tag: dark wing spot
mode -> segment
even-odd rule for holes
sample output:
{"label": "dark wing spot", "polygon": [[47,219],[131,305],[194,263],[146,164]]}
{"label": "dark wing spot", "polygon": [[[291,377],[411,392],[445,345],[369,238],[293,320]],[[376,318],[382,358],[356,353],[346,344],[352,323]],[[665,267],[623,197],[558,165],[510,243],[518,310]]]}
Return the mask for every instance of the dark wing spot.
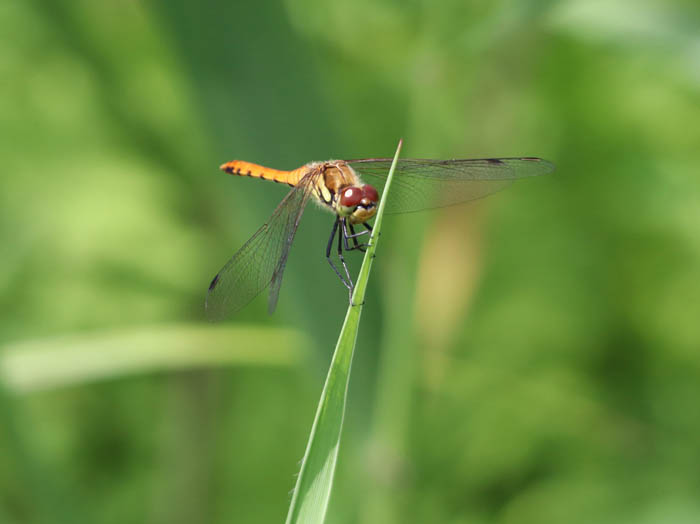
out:
{"label": "dark wing spot", "polygon": [[219,280],[219,274],[217,274],[213,279],[210,284],[208,290],[211,291],[214,289],[217,284]]}
{"label": "dark wing spot", "polygon": [[251,176],[251,170],[248,170],[247,172],[247,176]]}
{"label": "dark wing spot", "polygon": [[498,159],[490,158],[491,159],[486,159],[487,163],[497,165],[502,165],[503,163],[502,161]]}

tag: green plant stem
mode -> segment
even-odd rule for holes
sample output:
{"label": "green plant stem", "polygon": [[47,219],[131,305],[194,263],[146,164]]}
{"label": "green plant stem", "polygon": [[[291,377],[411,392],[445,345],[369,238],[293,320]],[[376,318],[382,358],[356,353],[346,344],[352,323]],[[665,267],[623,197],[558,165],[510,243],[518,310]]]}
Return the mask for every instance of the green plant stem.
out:
{"label": "green plant stem", "polygon": [[399,142],[378,209],[369,243],[357,280],[353,295],[338,340],[318,406],[287,517],[287,524],[312,524],[324,522],[330,498],[342,430],[352,360],[369,276],[381,229],[383,214],[393,175],[403,141]]}

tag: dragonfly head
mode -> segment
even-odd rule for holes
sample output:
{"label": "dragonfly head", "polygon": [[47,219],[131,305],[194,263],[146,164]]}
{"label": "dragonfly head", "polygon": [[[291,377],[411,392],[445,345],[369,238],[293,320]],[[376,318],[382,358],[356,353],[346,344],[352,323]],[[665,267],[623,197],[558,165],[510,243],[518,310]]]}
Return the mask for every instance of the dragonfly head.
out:
{"label": "dragonfly head", "polygon": [[376,189],[370,185],[364,185],[362,186],[347,186],[340,191],[340,198],[338,204],[338,211],[339,215],[349,218],[352,223],[364,223],[375,215],[377,209],[378,193]]}

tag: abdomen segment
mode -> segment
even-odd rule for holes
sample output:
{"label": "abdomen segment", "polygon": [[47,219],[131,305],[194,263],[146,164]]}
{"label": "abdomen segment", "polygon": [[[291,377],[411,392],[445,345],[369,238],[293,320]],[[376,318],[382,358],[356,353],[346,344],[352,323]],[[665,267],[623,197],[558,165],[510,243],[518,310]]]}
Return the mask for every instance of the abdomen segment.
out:
{"label": "abdomen segment", "polygon": [[242,176],[247,176],[269,180],[280,183],[284,183],[290,186],[296,186],[302,176],[299,169],[291,171],[283,171],[265,167],[252,163],[238,160],[234,160],[221,165],[220,169],[230,174]]}

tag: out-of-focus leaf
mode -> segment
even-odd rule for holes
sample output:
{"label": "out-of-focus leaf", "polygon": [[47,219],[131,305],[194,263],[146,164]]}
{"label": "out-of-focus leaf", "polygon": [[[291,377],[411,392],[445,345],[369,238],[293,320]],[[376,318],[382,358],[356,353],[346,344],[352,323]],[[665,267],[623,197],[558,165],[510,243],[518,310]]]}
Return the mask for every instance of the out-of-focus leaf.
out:
{"label": "out-of-focus leaf", "polygon": [[225,366],[292,366],[298,364],[308,348],[309,341],[302,333],[289,329],[250,326],[200,325],[173,324],[49,338],[11,343],[0,349],[0,377],[8,387],[17,392],[37,391],[136,374],[157,371]]}

